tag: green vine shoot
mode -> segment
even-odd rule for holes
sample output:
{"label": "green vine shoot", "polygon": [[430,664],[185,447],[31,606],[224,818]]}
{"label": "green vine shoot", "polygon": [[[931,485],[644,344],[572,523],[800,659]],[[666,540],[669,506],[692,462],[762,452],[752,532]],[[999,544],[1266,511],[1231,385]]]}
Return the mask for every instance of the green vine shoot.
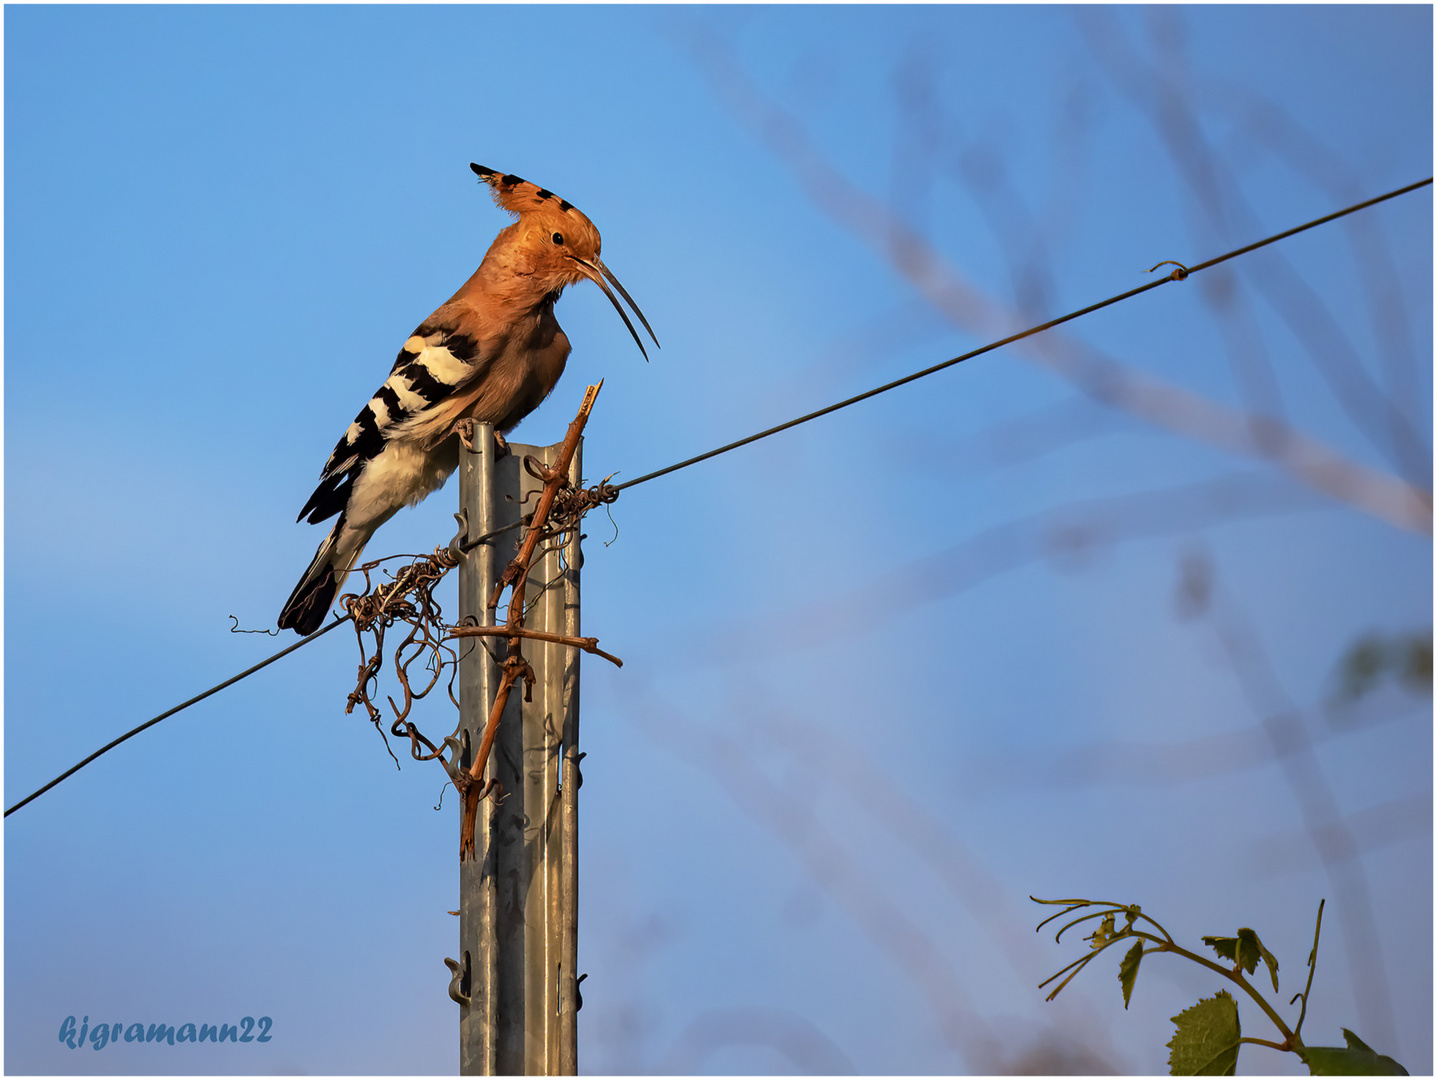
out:
{"label": "green vine shoot", "polygon": [[1251,928],[1240,928],[1234,936],[1204,936],[1201,941],[1218,956],[1218,962],[1178,944],[1169,932],[1138,905],[1083,899],[1044,900],[1030,897],[1036,903],[1063,908],[1039,924],[1037,930],[1064,919],[1054,938],[1057,942],[1071,928],[1096,921],[1097,925],[1082,939],[1089,943],[1089,953],[1067,965],[1040,984],[1041,988],[1058,981],[1046,999],[1051,1002],[1092,960],[1118,942],[1131,942],[1118,965],[1125,1010],[1129,1004],[1143,957],[1156,953],[1172,953],[1206,968],[1232,983],[1264,1013],[1281,1038],[1268,1039],[1242,1035],[1237,1000],[1227,989],[1219,989],[1212,997],[1203,998],[1174,1017],[1175,1033],[1168,1041],[1170,1075],[1235,1075],[1240,1047],[1247,1042],[1298,1055],[1312,1075],[1407,1075],[1407,1070],[1391,1058],[1374,1051],[1351,1031],[1343,1027],[1346,1047],[1308,1047],[1301,1036],[1316,967],[1325,899],[1319,904],[1305,988],[1290,999],[1288,1006],[1301,1002],[1297,1019],[1291,1026],[1249,978],[1262,964],[1271,980],[1273,996],[1279,992],[1279,962]]}

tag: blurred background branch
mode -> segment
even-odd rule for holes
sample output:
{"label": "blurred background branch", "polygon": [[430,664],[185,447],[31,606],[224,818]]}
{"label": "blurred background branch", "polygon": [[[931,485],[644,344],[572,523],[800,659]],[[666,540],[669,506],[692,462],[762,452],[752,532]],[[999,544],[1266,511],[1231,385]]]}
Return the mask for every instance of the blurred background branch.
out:
{"label": "blurred background branch", "polygon": [[[1130,412],[1159,428],[1233,452],[1261,459],[1325,493],[1400,526],[1431,534],[1430,468],[1424,486],[1400,480],[1354,462],[1274,416],[1243,413],[1144,373],[1058,329],[1012,345],[1012,354],[1031,360],[1071,382],[1098,403]],[[813,143],[797,117],[759,92],[719,33],[701,33],[692,38],[693,55],[737,116],[795,176],[809,199],[830,218],[865,240],[956,326],[979,339],[1004,337],[1023,327],[1025,310],[1007,308],[972,285],[917,232],[837,170]],[[1329,381],[1353,389],[1359,402],[1357,417],[1373,411],[1372,389],[1350,349],[1322,309],[1306,292],[1280,311],[1303,338]],[[1411,455],[1419,453],[1416,435],[1398,415],[1384,408],[1389,422],[1395,424],[1401,457],[1416,469]],[[1287,298],[1303,288],[1295,277],[1289,276]],[[1275,399],[1275,388],[1268,377],[1262,394]],[[1248,233],[1243,240],[1257,239],[1261,231]],[[1340,359],[1330,360],[1331,348],[1337,348]]]}

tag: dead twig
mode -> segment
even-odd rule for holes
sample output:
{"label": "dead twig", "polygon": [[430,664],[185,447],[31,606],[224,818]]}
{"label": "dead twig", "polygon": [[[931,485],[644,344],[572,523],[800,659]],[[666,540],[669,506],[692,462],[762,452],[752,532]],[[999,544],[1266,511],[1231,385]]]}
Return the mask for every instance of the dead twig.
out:
{"label": "dead twig", "polygon": [[[511,593],[506,622],[501,635],[507,637],[507,655],[501,664],[502,676],[471,766],[467,771],[454,771],[454,784],[464,798],[464,813],[461,829],[461,860],[475,857],[475,822],[479,803],[489,790],[482,780],[501,716],[513,687],[521,677],[525,680],[525,696],[527,701],[536,677],[520,650],[520,643],[527,634],[523,632],[524,594],[536,550],[541,541],[555,534],[548,520],[560,492],[567,484],[570,466],[602,382],[598,384],[590,386],[575,418],[571,423],[552,468],[524,466],[545,483],[518,553],[501,575],[487,606],[492,611],[496,610],[504,588],[509,586]],[[474,637],[473,632],[501,628],[455,627],[449,633]]]}
{"label": "dead twig", "polygon": [[[437,687],[447,666],[451,672],[447,688],[452,701],[457,655],[445,642],[442,610],[432,594],[435,586],[460,560],[451,550],[440,546],[432,555],[415,558],[396,573],[391,581],[374,586],[370,574],[386,560],[376,560],[359,567],[367,585],[363,593],[342,596],[341,605],[350,613],[360,650],[360,664],[355,688],[348,697],[346,714],[361,704],[388,745],[382,722],[383,714],[373,700],[384,662],[385,632],[397,623],[407,624],[408,632],[393,653],[394,674],[403,692],[403,705],[386,696],[394,717],[388,733],[409,740],[412,759],[420,761],[437,759],[443,753],[409,719],[413,705]],[[425,677],[411,679],[411,668],[420,661]],[[372,635],[372,656],[365,647],[366,635]]]}
{"label": "dead twig", "polygon": [[576,647],[606,659],[620,668],[623,664],[622,660],[596,647],[598,639],[594,637],[575,637],[517,627],[505,627],[455,626],[449,629],[449,637],[459,638],[468,637],[510,637],[514,636]]}
{"label": "dead twig", "polygon": [[[589,389],[551,468],[528,456],[523,467],[543,483],[534,511],[525,519],[526,529],[518,553],[503,572],[487,607],[494,611],[505,587],[512,589],[504,626],[446,625],[432,590],[477,542],[468,540],[467,518],[459,514],[460,530],[454,540],[427,556],[401,556],[410,559],[388,582],[375,585],[371,574],[388,559],[375,560],[356,569],[366,581],[362,593],[344,595],[340,601],[353,623],[361,651],[356,686],[349,696],[346,713],[362,704],[388,746],[377,687],[385,665],[385,632],[400,623],[408,630],[392,653],[392,670],[402,692],[401,700],[385,695],[393,719],[388,733],[409,740],[413,760],[438,760],[465,802],[461,831],[461,858],[473,857],[477,805],[498,786],[481,782],[500,720],[514,686],[523,679],[527,702],[537,677],[519,648],[525,638],[578,648],[621,666],[622,660],[598,648],[597,639],[527,629],[523,624],[530,572],[537,557],[565,545],[565,535],[576,533],[587,510],[616,501],[620,490],[606,480],[589,488],[578,488],[569,482],[570,466],[602,382]],[[461,768],[462,719],[451,734],[435,742],[422,734],[409,715],[415,704],[443,683],[452,703],[460,707],[454,689],[459,655],[451,641],[499,636],[508,642],[504,658],[489,654],[502,673],[471,767]]]}

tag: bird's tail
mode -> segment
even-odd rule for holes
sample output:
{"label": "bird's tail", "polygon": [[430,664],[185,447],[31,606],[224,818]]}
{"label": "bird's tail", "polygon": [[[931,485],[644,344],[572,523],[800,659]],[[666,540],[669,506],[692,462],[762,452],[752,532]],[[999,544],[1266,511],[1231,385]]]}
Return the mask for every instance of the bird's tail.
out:
{"label": "bird's tail", "polygon": [[336,598],[339,589],[363,546],[344,551],[340,550],[338,541],[346,524],[343,514],[319,547],[311,564],[302,577],[279,615],[278,623],[279,629],[293,629],[303,637],[316,631],[325,619]]}

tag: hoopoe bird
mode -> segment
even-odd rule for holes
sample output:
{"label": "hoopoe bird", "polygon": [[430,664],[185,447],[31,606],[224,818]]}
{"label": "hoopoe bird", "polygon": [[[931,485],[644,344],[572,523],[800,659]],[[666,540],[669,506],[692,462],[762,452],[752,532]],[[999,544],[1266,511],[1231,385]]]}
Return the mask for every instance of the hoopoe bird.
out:
{"label": "hoopoe bird", "polygon": [[626,300],[657,345],[657,338],[636,303],[600,259],[601,237],[592,222],[568,201],[519,177],[471,164],[472,171],[491,188],[495,202],[518,219],[499,233],[473,276],[406,339],[388,378],[359,413],[325,463],[318,486],[297,517],[315,525],[337,514],[338,518],[279,615],[278,625],[306,636],[319,628],[369,538],[403,506],[416,504],[441,486],[459,463],[460,432],[472,421],[492,423],[502,437],[547,398],[562,374],[572,346],[553,313],[563,289],[586,279],[596,283],[616,308],[647,361],[643,342],[609,284]]}

